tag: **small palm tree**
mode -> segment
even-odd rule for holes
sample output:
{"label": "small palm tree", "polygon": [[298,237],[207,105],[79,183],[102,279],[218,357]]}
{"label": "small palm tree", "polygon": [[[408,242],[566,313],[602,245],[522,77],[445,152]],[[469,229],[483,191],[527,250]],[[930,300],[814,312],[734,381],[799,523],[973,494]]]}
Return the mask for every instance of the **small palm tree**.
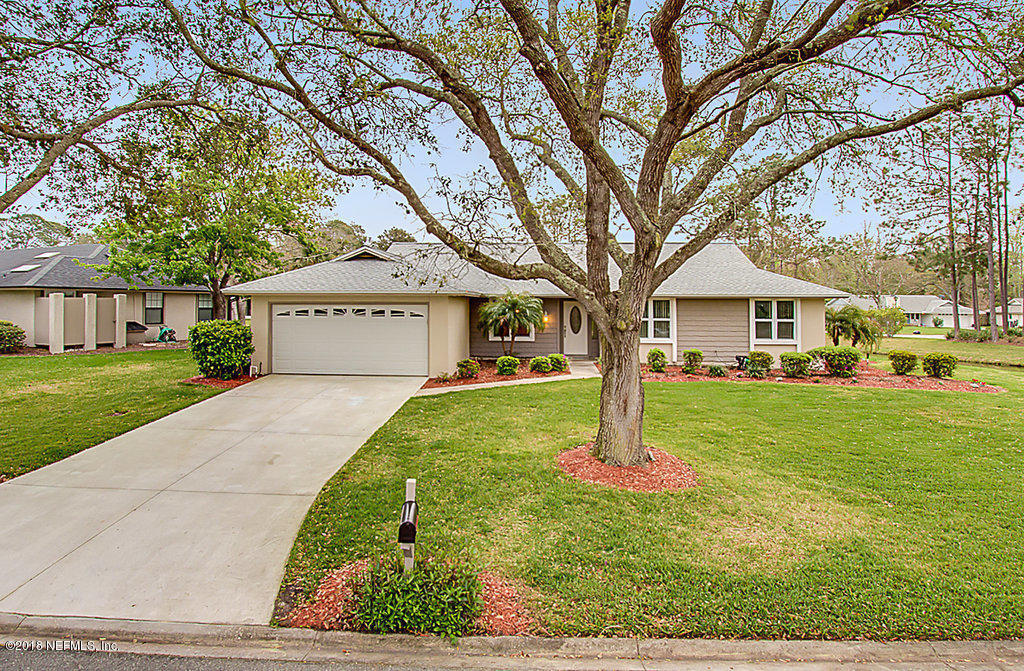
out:
{"label": "small palm tree", "polygon": [[838,345],[841,338],[849,339],[852,346],[863,346],[869,354],[879,345],[883,334],[881,328],[871,314],[855,306],[848,305],[838,310],[826,309],[826,330],[834,345]]}
{"label": "small palm tree", "polygon": [[[532,327],[542,331],[544,323],[543,303],[540,299],[526,294],[509,292],[492,298],[481,307],[479,324],[486,334],[494,333],[500,336],[504,355],[513,356],[515,338],[518,331]],[[505,337],[506,332],[509,337],[507,349]]]}

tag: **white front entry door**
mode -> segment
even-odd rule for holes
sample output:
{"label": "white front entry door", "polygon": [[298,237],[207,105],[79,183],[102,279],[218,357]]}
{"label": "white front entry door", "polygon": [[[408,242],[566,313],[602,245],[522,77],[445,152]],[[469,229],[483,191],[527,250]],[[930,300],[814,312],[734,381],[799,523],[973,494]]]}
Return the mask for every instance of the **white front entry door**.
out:
{"label": "white front entry door", "polygon": [[588,342],[587,315],[582,305],[575,301],[564,301],[562,318],[564,353],[568,355],[588,355]]}

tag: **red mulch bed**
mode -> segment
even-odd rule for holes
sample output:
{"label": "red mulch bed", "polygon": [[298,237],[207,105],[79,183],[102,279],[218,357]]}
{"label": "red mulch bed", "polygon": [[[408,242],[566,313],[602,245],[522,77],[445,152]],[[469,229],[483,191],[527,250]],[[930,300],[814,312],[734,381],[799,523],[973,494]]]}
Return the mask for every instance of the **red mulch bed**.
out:
{"label": "red mulch bed", "polygon": [[568,475],[578,480],[636,492],[648,492],[677,491],[699,485],[697,475],[687,464],[677,457],[658,449],[649,449],[652,459],[650,463],[638,466],[618,467],[605,464],[590,454],[592,442],[561,452],[558,456],[559,468]]}
{"label": "red mulch bed", "polygon": [[713,380],[776,382],[795,384],[820,384],[850,387],[898,389],[938,390],[988,393],[998,393],[1006,391],[1001,387],[987,384],[979,380],[959,380],[946,378],[942,379],[919,375],[899,375],[870,366],[868,362],[863,361],[858,364],[856,378],[841,378],[815,373],[806,378],[793,378],[785,377],[780,369],[773,369],[765,380],[754,380],[741,371],[727,368],[727,376],[722,378],[714,378],[707,376],[705,368],[696,374],[687,374],[682,372],[680,366],[668,366],[665,373],[652,373],[643,365],[642,379],[673,382]]}
{"label": "red mulch bed", "polygon": [[182,384],[198,385],[224,389],[232,389],[248,383],[256,379],[255,377],[245,375],[232,380],[224,380],[201,376],[192,377],[181,381]]}
{"label": "red mulch bed", "polygon": [[[355,628],[353,583],[368,567],[367,560],[358,560],[333,571],[324,576],[311,601],[295,608],[282,619],[282,623],[288,626],[328,630],[350,630]],[[530,633],[536,626],[536,621],[522,604],[518,592],[510,582],[491,572],[484,571],[479,574],[483,609],[476,622],[479,632],[489,635],[521,635]]]}
{"label": "red mulch bed", "polygon": [[524,359],[516,375],[498,375],[493,361],[481,361],[481,370],[476,378],[461,379],[457,378],[450,381],[442,381],[435,378],[429,378],[422,388],[427,389],[432,388],[453,387],[472,384],[476,384],[505,381],[568,375],[570,371],[544,373],[532,372],[528,370],[528,359]]}

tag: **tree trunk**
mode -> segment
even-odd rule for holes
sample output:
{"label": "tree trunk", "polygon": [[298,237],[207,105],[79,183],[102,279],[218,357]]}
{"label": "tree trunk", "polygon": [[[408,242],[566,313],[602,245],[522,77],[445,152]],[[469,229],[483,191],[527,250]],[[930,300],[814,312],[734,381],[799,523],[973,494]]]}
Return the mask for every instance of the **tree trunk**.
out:
{"label": "tree trunk", "polygon": [[986,211],[987,233],[986,253],[987,257],[988,303],[990,342],[996,342],[999,337],[999,328],[997,319],[995,277],[994,248],[994,230],[992,214],[992,192],[991,169],[986,174],[987,196]]}
{"label": "tree trunk", "polygon": [[956,235],[956,223],[954,215],[953,202],[952,168],[952,134],[950,130],[947,134],[947,157],[946,172],[947,182],[946,186],[947,226],[950,260],[951,297],[953,304],[953,334],[955,339],[959,337],[961,329],[959,309],[960,297],[960,279],[958,273],[957,244]]}
{"label": "tree trunk", "polygon": [[213,319],[220,320],[226,318],[226,298],[219,285],[211,287],[212,301],[212,315]]}
{"label": "tree trunk", "polygon": [[642,442],[642,430],[644,403],[644,392],[641,380],[640,360],[638,355],[639,329],[620,334],[616,340],[603,339],[601,356],[602,378],[599,413],[599,427],[593,451],[593,455],[608,465],[627,466],[647,463],[652,459]]}

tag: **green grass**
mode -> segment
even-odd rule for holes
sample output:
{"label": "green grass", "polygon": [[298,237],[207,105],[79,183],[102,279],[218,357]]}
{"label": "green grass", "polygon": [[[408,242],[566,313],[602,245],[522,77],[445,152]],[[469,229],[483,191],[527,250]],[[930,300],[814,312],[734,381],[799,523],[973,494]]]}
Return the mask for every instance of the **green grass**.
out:
{"label": "green grass", "polygon": [[948,327],[920,326],[916,326],[906,325],[898,332],[901,334],[913,334],[916,332],[923,335],[944,335],[952,330]]}
{"label": "green grass", "polygon": [[465,555],[478,567],[497,571],[520,584],[545,633],[553,635],[868,638],[995,638],[1024,636],[1024,454],[1019,411],[1024,400],[1024,374],[1010,369],[962,368],[957,374],[1009,388],[1004,394],[858,389],[765,383],[705,382],[647,384],[646,441],[686,460],[699,472],[702,486],[684,492],[651,494],[624,492],[569,480],[556,467],[556,453],[593,437],[599,381],[571,381],[412,398],[325,486],[302,525],[286,569],[284,585],[311,591],[325,571],[354,559],[396,549],[397,517],[406,477],[418,477],[421,546]]}
{"label": "green grass", "polygon": [[879,351],[884,354],[893,349],[909,351],[922,355],[933,352],[955,354],[961,362],[1011,366],[1024,366],[1024,345],[1014,345],[1003,342],[995,344],[924,339],[896,338],[884,338]]}
{"label": "green grass", "polygon": [[3,409],[0,425],[0,478],[16,476],[59,460],[217,393],[212,388],[182,385],[178,381],[196,374],[196,369],[186,350],[139,353],[0,357],[0,405]]}

